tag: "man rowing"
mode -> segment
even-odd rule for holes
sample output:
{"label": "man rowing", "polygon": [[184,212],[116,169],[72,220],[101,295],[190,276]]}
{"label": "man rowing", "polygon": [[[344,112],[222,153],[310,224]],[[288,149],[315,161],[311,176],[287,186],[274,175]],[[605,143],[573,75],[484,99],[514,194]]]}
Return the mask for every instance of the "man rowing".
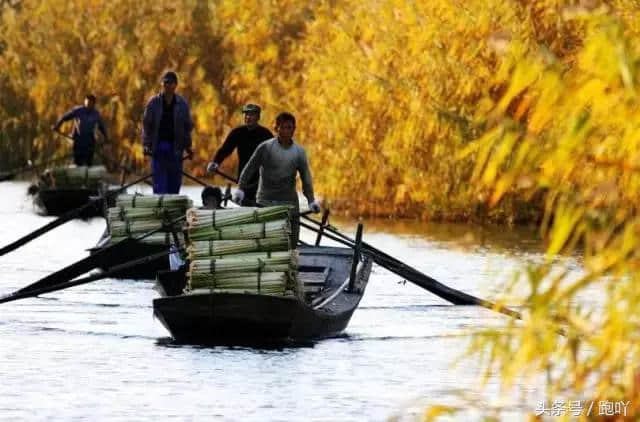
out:
{"label": "man rowing", "polygon": [[260,144],[241,173],[238,183],[239,187],[233,195],[234,202],[241,203],[244,197],[244,192],[250,185],[252,177],[259,172],[259,182],[257,194],[257,202],[259,206],[290,205],[294,206],[294,218],[292,218],[292,247],[296,248],[299,235],[299,203],[296,188],[296,177],[299,172],[302,183],[302,191],[309,204],[309,208],[314,212],[320,212],[320,204],[315,200],[311,173],[306,153],[303,147],[292,138],[296,127],[296,120],[292,114],[284,112],[277,115],[275,128],[277,136]]}

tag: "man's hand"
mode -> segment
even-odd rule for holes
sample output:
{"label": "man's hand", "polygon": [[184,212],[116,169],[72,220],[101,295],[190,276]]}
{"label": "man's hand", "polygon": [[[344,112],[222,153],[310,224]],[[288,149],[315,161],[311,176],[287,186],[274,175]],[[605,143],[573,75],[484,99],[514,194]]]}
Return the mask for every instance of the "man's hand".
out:
{"label": "man's hand", "polygon": [[309,208],[313,213],[317,213],[320,212],[321,208],[319,202],[317,201],[313,201],[313,202],[309,204]]}
{"label": "man's hand", "polygon": [[243,190],[238,188],[234,193],[232,197],[233,202],[237,203],[236,204],[240,205],[245,196]]}
{"label": "man's hand", "polygon": [[144,145],[143,148],[143,154],[146,156],[150,156],[152,155],[152,151],[150,146]]}
{"label": "man's hand", "polygon": [[187,153],[186,159],[191,160],[192,160],[193,156],[193,152],[191,148],[187,148],[185,149],[186,155]]}
{"label": "man's hand", "polygon": [[216,172],[219,166],[219,164],[213,161],[212,161],[208,163],[206,170],[207,172],[212,173]]}

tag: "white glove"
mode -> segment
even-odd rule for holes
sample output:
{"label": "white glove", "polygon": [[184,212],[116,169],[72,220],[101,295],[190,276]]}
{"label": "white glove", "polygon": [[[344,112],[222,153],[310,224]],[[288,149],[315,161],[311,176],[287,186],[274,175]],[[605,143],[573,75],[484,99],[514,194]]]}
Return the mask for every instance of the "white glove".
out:
{"label": "white glove", "polygon": [[232,199],[236,204],[240,205],[240,204],[244,198],[244,192],[243,190],[238,188],[234,193]]}
{"label": "white glove", "polygon": [[309,204],[309,208],[313,213],[317,213],[320,212],[321,208],[319,202],[317,201],[313,201],[313,202]]}
{"label": "white glove", "polygon": [[219,165],[219,164],[213,161],[209,162],[206,169],[207,172],[212,173],[214,172],[218,169]]}

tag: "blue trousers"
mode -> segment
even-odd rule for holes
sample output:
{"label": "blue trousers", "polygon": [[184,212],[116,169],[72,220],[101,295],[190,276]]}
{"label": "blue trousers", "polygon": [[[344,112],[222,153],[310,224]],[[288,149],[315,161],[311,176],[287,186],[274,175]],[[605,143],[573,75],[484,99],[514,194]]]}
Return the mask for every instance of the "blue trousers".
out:
{"label": "blue trousers", "polygon": [[178,194],[181,186],[182,176],[182,158],[181,153],[176,153],[173,143],[159,141],[157,148],[153,153],[152,163],[153,183],[153,194]]}
{"label": "blue trousers", "polygon": [[93,159],[95,144],[93,140],[89,140],[78,138],[74,138],[73,150],[74,162],[77,166],[91,166],[93,162]]}

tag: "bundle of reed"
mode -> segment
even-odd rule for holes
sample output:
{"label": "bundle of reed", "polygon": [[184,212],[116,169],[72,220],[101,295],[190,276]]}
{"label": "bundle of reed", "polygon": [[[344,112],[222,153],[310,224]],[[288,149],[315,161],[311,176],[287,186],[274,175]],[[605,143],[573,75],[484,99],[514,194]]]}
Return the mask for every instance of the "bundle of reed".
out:
{"label": "bundle of reed", "polygon": [[46,170],[42,176],[42,180],[45,186],[60,188],[84,188],[97,189],[105,180],[107,173],[105,166],[80,166],[76,167],[58,167]]}
{"label": "bundle of reed", "polygon": [[276,272],[293,271],[297,266],[297,255],[296,251],[285,251],[283,252],[274,252],[271,257],[267,258],[251,257],[240,257],[236,255],[225,256],[221,258],[215,258],[200,260],[195,260],[191,262],[188,275],[194,280],[202,275],[216,274],[220,275],[233,272]]}
{"label": "bundle of reed", "polygon": [[122,194],[116,198],[116,207],[137,208],[155,208],[178,209],[182,210],[183,215],[193,204],[187,196],[174,194],[154,195]]}
{"label": "bundle of reed", "polygon": [[181,210],[176,208],[141,208],[119,207],[112,207],[107,210],[107,217],[109,222],[122,221],[151,220],[160,220],[164,219],[171,220],[175,219],[183,214]]}
{"label": "bundle of reed", "polygon": [[282,237],[259,239],[237,240],[220,240],[192,241],[187,250],[188,250],[190,260],[203,259],[211,257],[252,252],[283,251],[289,249],[289,236]]}
{"label": "bundle of reed", "polygon": [[198,293],[200,289],[206,289],[207,292],[222,293],[239,293],[262,294],[283,295],[289,290],[290,282],[290,276],[288,272],[255,272],[251,273],[243,273],[209,274],[196,278],[189,279],[189,287],[192,293]]}
{"label": "bundle of reed", "polygon": [[290,231],[290,225],[288,220],[280,220],[261,223],[245,224],[221,227],[217,229],[210,227],[204,227],[194,230],[189,229],[189,238],[195,241],[202,240],[234,240],[259,239],[279,237],[283,237],[289,235]]}
{"label": "bundle of reed", "polygon": [[282,256],[279,254],[288,253],[288,251],[274,251],[254,252],[242,253],[230,255],[218,255],[208,256],[205,258],[198,258],[199,260],[204,259],[213,259],[228,258],[232,257],[234,258],[251,259],[255,259],[259,258],[264,259]]}
{"label": "bundle of reed", "polygon": [[242,224],[260,223],[277,220],[288,219],[290,210],[292,207],[284,205],[285,206],[274,206],[262,208],[242,207],[241,208],[217,210],[204,210],[192,208],[187,211],[187,219],[188,229],[192,231],[198,231],[207,228],[217,228]]}
{"label": "bundle of reed", "polygon": [[146,232],[162,228],[163,224],[163,220],[141,220],[137,221],[113,221],[110,226],[112,236],[129,236]]}
{"label": "bundle of reed", "polygon": [[[148,236],[138,242],[145,244],[154,245],[163,245],[168,247],[174,243],[173,234],[168,232],[159,232]],[[118,243],[118,242],[130,237],[136,237],[134,236],[112,236],[110,239],[110,244]],[[177,234],[180,245],[184,245],[185,244],[183,233],[179,232]]]}

